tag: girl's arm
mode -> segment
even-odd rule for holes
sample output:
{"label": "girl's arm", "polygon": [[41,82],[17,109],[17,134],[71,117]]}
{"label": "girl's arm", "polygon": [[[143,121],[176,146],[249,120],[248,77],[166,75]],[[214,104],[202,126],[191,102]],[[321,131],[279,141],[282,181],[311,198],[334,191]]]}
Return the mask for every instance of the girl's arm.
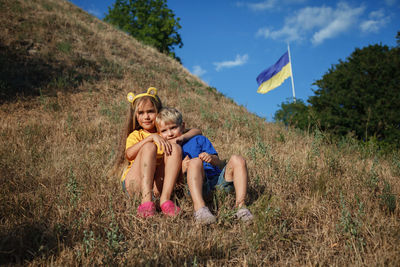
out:
{"label": "girl's arm", "polygon": [[172,150],[172,146],[169,142],[165,140],[157,134],[151,134],[151,135],[142,140],[126,149],[125,155],[128,160],[128,161],[135,160],[136,157],[140,150],[146,143],[151,142],[158,144],[163,151],[168,155],[170,154]]}
{"label": "girl's arm", "polygon": [[202,135],[202,131],[200,129],[196,128],[190,128],[192,129],[188,129],[186,132],[176,139],[176,143],[181,144],[183,144],[189,140],[193,137],[198,135]]}

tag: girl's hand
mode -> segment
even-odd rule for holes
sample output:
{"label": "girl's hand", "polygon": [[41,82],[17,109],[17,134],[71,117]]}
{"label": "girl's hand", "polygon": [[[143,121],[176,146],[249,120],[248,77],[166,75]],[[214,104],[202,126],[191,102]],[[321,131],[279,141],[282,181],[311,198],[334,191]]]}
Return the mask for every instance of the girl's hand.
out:
{"label": "girl's hand", "polygon": [[170,142],[166,140],[157,134],[152,134],[152,136],[153,142],[157,143],[167,156],[171,155],[172,150],[172,146]]}
{"label": "girl's hand", "polygon": [[205,152],[203,152],[199,154],[199,158],[203,161],[209,163],[211,163],[212,159],[212,156],[209,154]]}

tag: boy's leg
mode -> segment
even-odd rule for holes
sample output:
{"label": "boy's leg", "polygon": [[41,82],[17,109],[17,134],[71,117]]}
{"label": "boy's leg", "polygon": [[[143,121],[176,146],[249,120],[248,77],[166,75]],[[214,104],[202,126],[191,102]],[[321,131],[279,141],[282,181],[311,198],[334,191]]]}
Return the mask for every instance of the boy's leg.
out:
{"label": "boy's leg", "polygon": [[205,206],[205,202],[203,198],[202,191],[203,182],[205,174],[204,173],[203,164],[202,160],[198,158],[194,158],[189,161],[187,172],[187,180],[190,192],[190,194],[192,198],[194,206],[194,211],[196,211]]}
{"label": "boy's leg", "polygon": [[238,209],[245,204],[245,200],[247,192],[247,186],[248,180],[247,167],[246,162],[244,158],[238,155],[233,155],[229,160],[226,166],[224,179],[228,182],[232,182],[233,180],[235,191],[236,201],[235,205]]}
{"label": "boy's leg", "polygon": [[164,166],[165,164],[164,173],[164,179],[161,192],[160,203],[161,205],[166,201],[170,200],[173,191],[178,177],[180,173],[181,168],[182,156],[182,150],[180,146],[176,144],[172,144],[172,151],[170,155],[164,157]]}
{"label": "boy's leg", "polygon": [[205,204],[203,197],[203,185],[205,174],[202,160],[198,158],[190,160],[188,165],[187,174],[187,179],[191,197],[193,201],[194,207],[194,218],[197,223],[206,224],[210,224],[216,222],[216,217],[210,212],[208,208]]}

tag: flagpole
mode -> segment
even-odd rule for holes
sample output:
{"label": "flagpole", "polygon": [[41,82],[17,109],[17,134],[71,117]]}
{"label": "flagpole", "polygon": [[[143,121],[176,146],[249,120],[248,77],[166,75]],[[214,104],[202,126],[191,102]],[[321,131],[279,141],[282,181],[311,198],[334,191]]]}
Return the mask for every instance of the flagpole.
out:
{"label": "flagpole", "polygon": [[287,43],[288,49],[288,53],[290,65],[291,77],[292,88],[293,98],[294,103],[296,103],[295,91],[294,82],[293,74],[292,69],[292,64],[290,51],[289,42]]}

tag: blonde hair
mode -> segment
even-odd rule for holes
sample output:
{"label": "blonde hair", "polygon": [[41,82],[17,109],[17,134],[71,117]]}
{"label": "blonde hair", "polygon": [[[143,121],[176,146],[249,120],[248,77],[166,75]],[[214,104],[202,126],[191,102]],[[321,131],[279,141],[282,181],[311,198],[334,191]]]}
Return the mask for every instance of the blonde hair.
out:
{"label": "blonde hair", "polygon": [[175,123],[175,124],[180,126],[183,124],[183,120],[182,115],[176,108],[173,108],[165,107],[157,114],[155,123],[157,124],[155,125],[160,125],[161,122],[168,123]]}
{"label": "blonde hair", "polygon": [[125,154],[126,146],[126,140],[130,133],[131,133],[135,130],[139,130],[142,129],[137,120],[136,114],[138,109],[146,100],[150,100],[155,108],[157,113],[162,109],[162,103],[160,99],[157,95],[153,96],[144,95],[135,99],[129,106],[129,110],[128,110],[125,123],[120,138],[117,149],[116,154],[114,165],[110,173],[111,176],[121,176],[123,169],[123,165],[127,163]]}

